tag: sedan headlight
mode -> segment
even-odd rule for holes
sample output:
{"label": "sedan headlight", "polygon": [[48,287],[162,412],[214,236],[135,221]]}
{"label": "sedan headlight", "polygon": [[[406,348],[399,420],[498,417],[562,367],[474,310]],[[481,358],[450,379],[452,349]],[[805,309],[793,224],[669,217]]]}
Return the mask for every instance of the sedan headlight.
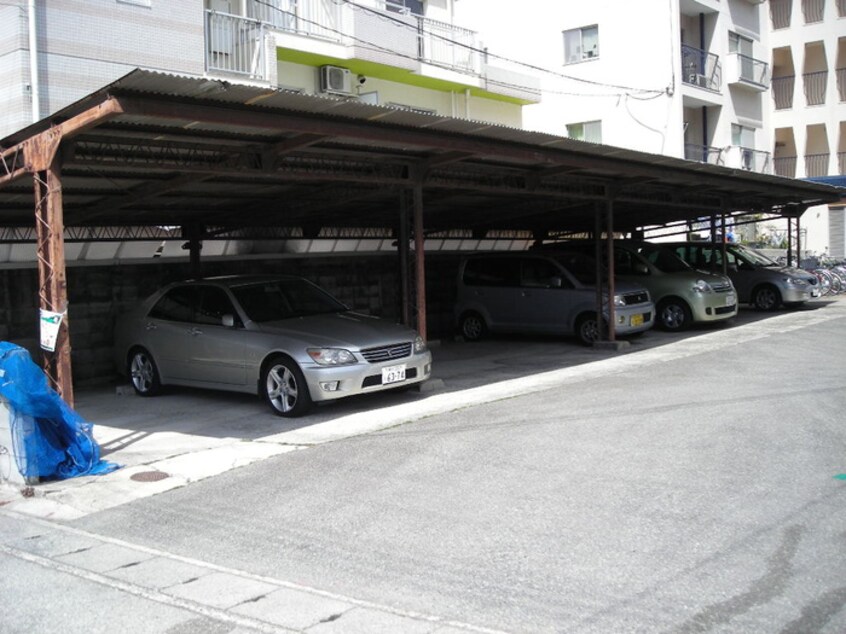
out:
{"label": "sedan headlight", "polygon": [[789,277],[785,277],[784,280],[787,284],[791,285],[800,286],[807,286],[808,282],[804,279],[800,278]]}
{"label": "sedan headlight", "polygon": [[331,348],[311,348],[306,351],[312,359],[320,365],[327,366],[347,365],[356,363],[356,358],[351,352],[345,349]]}
{"label": "sedan headlight", "polygon": [[417,354],[424,352],[428,349],[425,341],[422,337],[418,335],[414,342],[414,352]]}
{"label": "sedan headlight", "polygon": [[709,283],[701,279],[696,281],[692,288],[692,291],[705,294],[706,293],[712,293],[713,289]]}

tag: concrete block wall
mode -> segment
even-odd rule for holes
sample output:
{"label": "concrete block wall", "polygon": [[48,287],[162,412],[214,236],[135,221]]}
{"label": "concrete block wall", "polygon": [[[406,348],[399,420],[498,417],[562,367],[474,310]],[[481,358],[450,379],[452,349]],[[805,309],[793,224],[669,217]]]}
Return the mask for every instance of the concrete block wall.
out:
{"label": "concrete block wall", "polygon": [[[116,370],[112,360],[114,324],[118,316],[168,282],[192,277],[189,263],[160,261],[154,264],[120,264],[88,267],[72,266],[67,269],[68,289],[68,322],[72,348],[71,354],[74,383],[79,387],[110,383],[116,379]],[[208,277],[227,274],[295,274],[308,278],[327,290],[354,310],[398,322],[401,318],[401,296],[397,259],[394,253],[374,256],[289,258],[266,260],[219,260],[204,262],[204,275]],[[9,341],[28,349],[36,362],[40,363],[37,272],[34,268],[0,270],[0,340]],[[427,256],[428,332],[430,340],[449,336],[452,331],[452,306],[454,302],[457,259]]]}

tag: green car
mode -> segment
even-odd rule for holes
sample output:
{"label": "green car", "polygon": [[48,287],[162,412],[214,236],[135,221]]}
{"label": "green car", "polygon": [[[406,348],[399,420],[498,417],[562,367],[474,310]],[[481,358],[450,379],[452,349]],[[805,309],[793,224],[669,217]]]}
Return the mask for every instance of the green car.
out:
{"label": "green car", "polygon": [[[682,331],[694,323],[712,322],[727,320],[737,315],[738,307],[737,293],[730,279],[723,275],[707,273],[695,270],[671,250],[660,245],[643,241],[617,240],[614,244],[615,280],[638,284],[646,288],[656,306],[656,326],[668,331]],[[594,254],[595,242],[590,239],[543,244],[542,248],[555,249],[578,250],[583,253]],[[607,249],[607,243],[602,241],[602,248]]]}

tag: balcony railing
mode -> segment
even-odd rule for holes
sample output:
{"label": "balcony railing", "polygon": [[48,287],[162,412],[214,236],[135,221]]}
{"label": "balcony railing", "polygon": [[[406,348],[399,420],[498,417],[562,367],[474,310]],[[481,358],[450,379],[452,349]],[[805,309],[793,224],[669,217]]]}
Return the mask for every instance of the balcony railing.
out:
{"label": "balcony railing", "polygon": [[838,161],[839,175],[846,175],[846,152],[838,152]]}
{"label": "balcony railing", "polygon": [[817,72],[807,73],[803,74],[804,89],[806,100],[806,104],[810,106],[815,105],[821,105],[825,103],[826,88],[828,71],[821,71]]}
{"label": "balcony railing", "polygon": [[744,81],[763,86],[767,86],[769,79],[769,66],[766,62],[738,53],[737,55],[740,66],[740,79]]}
{"label": "balcony railing", "polygon": [[477,54],[476,37],[475,32],[420,16],[416,16],[419,22],[418,31],[420,39],[420,47],[421,61],[433,64],[470,72],[479,72],[480,61]]}
{"label": "balcony railing", "polygon": [[758,150],[741,146],[730,146],[723,151],[723,162],[726,166],[759,173],[769,173],[771,168],[771,156],[770,152]]}
{"label": "balcony railing", "polygon": [[770,0],[770,12],[772,27],[774,30],[786,28],[790,27],[792,7],[792,0]]}
{"label": "balcony railing", "polygon": [[771,85],[776,110],[789,109],[793,107],[793,101],[795,81],[795,76],[785,76],[783,77],[773,78]]}
{"label": "balcony railing", "polygon": [[[264,66],[263,47],[257,44],[257,38],[268,30],[284,32],[350,45],[356,40],[350,31],[354,22],[345,12],[352,11],[351,5],[333,0],[244,0],[245,16],[232,15],[213,11],[206,11],[207,68],[212,71],[259,77],[257,69]],[[406,37],[406,49],[423,62],[446,67],[455,70],[477,74],[482,71],[475,32],[431,19],[403,10],[397,17],[397,9],[405,6],[395,2],[366,10],[400,18],[407,26],[397,25],[399,37]]]}
{"label": "balcony railing", "polygon": [[805,24],[817,23],[823,21],[824,17],[825,0],[802,0],[802,8]]}
{"label": "balcony railing", "polygon": [[229,14],[207,11],[205,26],[206,48],[206,65],[207,71],[245,76],[251,79],[263,80],[267,77],[264,52],[265,25],[259,21]]}
{"label": "balcony railing", "polygon": [[836,70],[836,74],[839,97],[840,102],[846,102],[846,68],[841,68]]}
{"label": "balcony railing", "polygon": [[773,159],[774,173],[779,176],[791,178],[795,178],[797,163],[797,156],[791,156],[789,157],[777,157]]}
{"label": "balcony railing", "polygon": [[341,8],[341,3],[322,0],[246,0],[246,15],[275,29],[331,41],[339,41],[343,40]]}
{"label": "balcony railing", "polygon": [[686,45],[682,45],[682,63],[683,75],[682,79],[685,84],[693,85],[715,91],[720,91],[722,82],[722,73],[720,61],[718,56],[703,50]]}
{"label": "balcony railing", "polygon": [[829,153],[825,153],[823,154],[817,154],[805,155],[805,167],[806,177],[814,177],[827,176],[828,174]]}
{"label": "balcony railing", "polygon": [[685,159],[703,163],[718,164],[722,163],[722,148],[693,144],[685,144]]}

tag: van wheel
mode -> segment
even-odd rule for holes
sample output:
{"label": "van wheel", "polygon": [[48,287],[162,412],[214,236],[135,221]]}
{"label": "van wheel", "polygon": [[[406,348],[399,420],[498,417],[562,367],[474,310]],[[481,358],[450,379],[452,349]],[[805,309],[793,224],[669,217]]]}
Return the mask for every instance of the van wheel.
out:
{"label": "van wheel", "polygon": [[460,318],[459,329],[460,333],[466,341],[479,341],[485,337],[488,329],[484,319],[479,313],[473,312],[467,312]]}
{"label": "van wheel", "polygon": [[588,346],[592,346],[594,342],[600,339],[601,335],[601,328],[603,323],[598,320],[595,314],[587,313],[579,317],[576,322],[575,333],[581,344]]}
{"label": "van wheel", "polygon": [[758,310],[765,311],[771,311],[776,309],[781,303],[781,298],[779,292],[775,287],[768,285],[763,285],[755,289],[753,296],[753,303]]}
{"label": "van wheel", "polygon": [[692,314],[690,309],[684,301],[676,298],[668,298],[659,303],[657,310],[659,324],[663,330],[675,332],[686,330],[690,325],[692,320]]}

